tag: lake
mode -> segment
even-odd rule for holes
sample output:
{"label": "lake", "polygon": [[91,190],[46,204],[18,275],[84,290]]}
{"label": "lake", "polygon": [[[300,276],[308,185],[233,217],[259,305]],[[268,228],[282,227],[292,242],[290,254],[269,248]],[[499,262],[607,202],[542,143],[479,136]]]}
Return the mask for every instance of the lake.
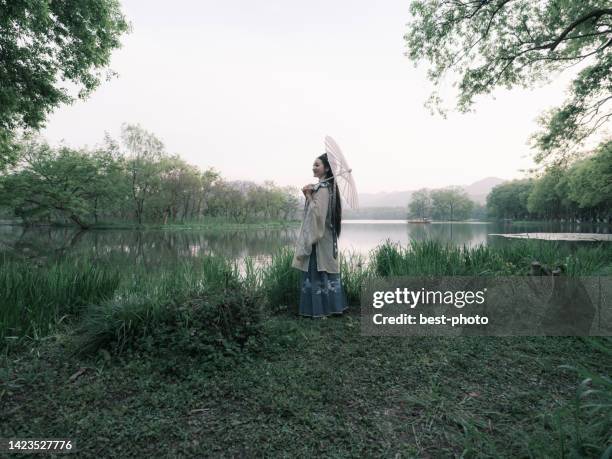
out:
{"label": "lake", "polygon": [[[168,267],[179,261],[198,257],[204,254],[220,254],[230,259],[240,260],[248,256],[260,262],[266,261],[276,249],[285,246],[292,246],[299,230],[298,226],[284,229],[224,231],[220,230],[200,230],[180,229],[139,231],[135,230],[99,230],[81,231],[71,228],[59,228],[43,227],[26,229],[19,226],[1,225],[0,230],[0,252],[42,261],[63,257],[80,256],[109,261],[117,265],[129,265],[135,263],[148,268]],[[498,223],[474,222],[416,224],[398,220],[345,220],[343,224],[339,247],[344,254],[351,252],[367,255],[369,251],[387,239],[406,245],[410,239],[434,239],[460,245],[474,246],[481,244],[513,244],[513,240],[490,235],[494,233],[588,233],[611,234],[611,225],[547,223]],[[560,242],[564,244],[592,244],[588,242]]]}

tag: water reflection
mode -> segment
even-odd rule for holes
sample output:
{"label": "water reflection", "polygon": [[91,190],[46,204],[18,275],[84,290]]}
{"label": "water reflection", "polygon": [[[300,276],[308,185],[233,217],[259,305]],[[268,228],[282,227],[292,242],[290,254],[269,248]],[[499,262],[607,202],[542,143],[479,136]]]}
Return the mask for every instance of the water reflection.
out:
{"label": "water reflection", "polygon": [[420,224],[400,222],[400,224],[389,221],[373,223],[369,221],[348,221],[343,223],[343,232],[340,245],[341,249],[355,250],[360,253],[367,253],[387,238],[394,242],[398,242],[403,245],[407,245],[411,239],[420,240],[425,240],[429,239],[461,245],[472,246],[488,243],[489,223],[442,223]]}
{"label": "water reflection", "polygon": [[[211,230],[99,230],[81,231],[71,228],[25,228],[17,226],[0,226],[0,251],[11,256],[40,260],[56,259],[69,256],[88,257],[94,262],[105,261],[118,265],[130,265],[137,264],[151,269],[201,257],[206,254],[218,254],[233,260],[239,260],[250,257],[263,262],[278,248],[292,245],[297,237],[298,227],[283,229],[266,229],[231,231]],[[416,224],[399,221],[343,221],[342,234],[338,244],[343,252],[353,251],[364,255],[387,239],[406,246],[411,239],[422,240],[431,239],[460,245],[473,246],[481,244],[505,244],[513,242],[489,234],[496,233],[551,232],[610,233],[612,228],[607,225],[533,223],[517,224],[477,223],[444,223]]]}
{"label": "water reflection", "polygon": [[267,230],[261,229],[245,231],[204,231],[182,230],[168,231],[164,230],[140,231],[114,230],[98,230],[82,231],[64,228],[27,228],[3,226],[0,231],[0,243],[3,252],[18,257],[41,260],[54,259],[70,256],[89,257],[93,262],[103,260],[119,264],[134,263],[153,268],[161,264],[174,263],[200,257],[207,254],[217,254],[233,260],[249,257],[256,259],[264,259],[280,247],[292,244],[296,236],[296,228]]}

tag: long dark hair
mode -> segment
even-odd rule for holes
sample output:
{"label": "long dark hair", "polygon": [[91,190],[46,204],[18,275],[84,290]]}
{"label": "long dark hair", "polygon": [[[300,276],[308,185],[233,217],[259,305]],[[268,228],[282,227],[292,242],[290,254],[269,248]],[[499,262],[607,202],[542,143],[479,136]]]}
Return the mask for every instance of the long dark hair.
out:
{"label": "long dark hair", "polygon": [[335,206],[332,210],[332,222],[334,226],[336,232],[336,236],[339,237],[341,232],[341,228],[342,208],[339,189],[337,185],[328,160],[327,153],[325,153],[317,158],[322,161],[325,169],[325,179],[332,177],[328,182],[330,186],[335,188],[336,194],[335,202]]}

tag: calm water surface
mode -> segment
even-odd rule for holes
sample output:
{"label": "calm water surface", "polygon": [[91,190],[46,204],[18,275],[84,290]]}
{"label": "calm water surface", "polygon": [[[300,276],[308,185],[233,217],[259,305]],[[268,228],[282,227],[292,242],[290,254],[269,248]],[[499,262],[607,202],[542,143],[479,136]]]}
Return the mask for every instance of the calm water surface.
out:
{"label": "calm water surface", "polygon": [[[100,230],[80,231],[70,228],[31,228],[3,225],[0,229],[0,252],[42,261],[53,259],[76,256],[113,262],[116,266],[137,264],[151,269],[163,267],[167,268],[180,261],[194,259],[206,254],[219,254],[233,260],[241,260],[249,256],[260,262],[267,260],[274,251],[283,246],[292,246],[299,230],[297,226],[286,229],[225,231],[215,230],[150,230],[146,231],[124,230]],[[483,222],[414,224],[396,220],[345,220],[339,244],[341,252],[366,255],[378,245],[387,240],[407,245],[411,239],[434,239],[462,246],[512,244],[513,240],[489,235],[494,233],[559,232],[594,233],[610,234],[612,229],[609,225],[542,223],[508,224]]]}

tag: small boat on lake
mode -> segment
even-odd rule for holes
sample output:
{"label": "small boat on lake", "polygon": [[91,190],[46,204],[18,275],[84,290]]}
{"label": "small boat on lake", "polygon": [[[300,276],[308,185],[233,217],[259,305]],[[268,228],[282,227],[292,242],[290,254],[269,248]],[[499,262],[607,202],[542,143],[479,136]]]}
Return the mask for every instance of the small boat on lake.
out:
{"label": "small boat on lake", "polygon": [[409,219],[405,221],[408,223],[413,223],[426,224],[431,223],[431,220],[430,220],[426,218],[422,219],[413,219],[415,220]]}

